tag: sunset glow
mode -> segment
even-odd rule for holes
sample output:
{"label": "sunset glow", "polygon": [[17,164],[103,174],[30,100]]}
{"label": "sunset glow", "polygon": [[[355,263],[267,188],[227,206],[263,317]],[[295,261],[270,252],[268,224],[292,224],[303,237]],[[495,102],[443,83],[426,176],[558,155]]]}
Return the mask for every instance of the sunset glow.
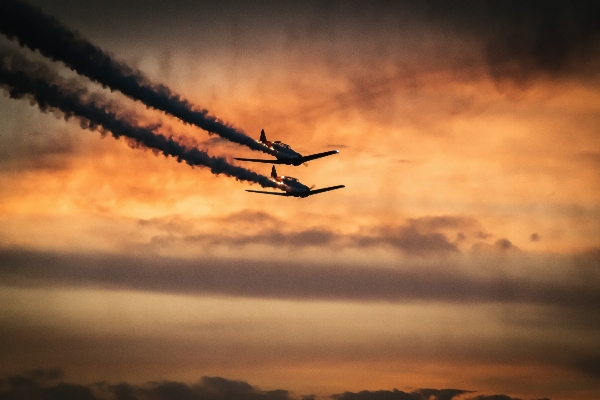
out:
{"label": "sunset glow", "polygon": [[[30,4],[148,78],[256,141],[264,128],[268,138],[287,143],[303,155],[338,149],[340,153],[299,166],[277,165],[277,172],[318,188],[344,184],[344,188],[300,199],[249,193],[262,185],[191,165],[98,129],[86,129],[79,119],[54,109],[43,111],[31,97],[9,96],[9,83],[0,81],[0,380],[0,395],[17,391],[14,377],[21,376],[37,388],[55,388],[59,381],[93,394],[93,399],[169,399],[167,383],[177,383],[201,400],[205,390],[232,399],[230,390],[242,390],[239,399],[299,399],[377,400],[384,390],[394,399],[519,399],[596,399],[600,397],[600,7],[592,2],[440,1],[385,3],[327,2],[75,2],[27,0]],[[0,55],[42,63],[73,87],[84,88],[117,117],[269,179],[272,165],[237,161],[233,157],[264,158],[272,157],[196,127],[100,85],[8,37],[0,20]]]}

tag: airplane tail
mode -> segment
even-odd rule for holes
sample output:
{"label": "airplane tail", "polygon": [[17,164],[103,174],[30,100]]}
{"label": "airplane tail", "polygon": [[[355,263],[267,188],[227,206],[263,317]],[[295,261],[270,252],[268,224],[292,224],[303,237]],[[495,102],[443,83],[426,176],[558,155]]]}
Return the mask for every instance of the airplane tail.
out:
{"label": "airplane tail", "polygon": [[260,142],[269,147],[273,146],[271,142],[267,140],[266,135],[263,128],[262,128],[261,133],[259,140]]}
{"label": "airplane tail", "polygon": [[273,179],[277,179],[278,176],[277,175],[276,169],[274,165],[272,167],[271,176]]}

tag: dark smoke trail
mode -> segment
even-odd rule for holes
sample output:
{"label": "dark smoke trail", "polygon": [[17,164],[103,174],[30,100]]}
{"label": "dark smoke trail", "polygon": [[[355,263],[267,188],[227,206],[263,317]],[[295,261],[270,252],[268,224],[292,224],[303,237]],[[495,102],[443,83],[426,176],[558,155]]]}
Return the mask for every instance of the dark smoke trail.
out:
{"label": "dark smoke trail", "polygon": [[187,147],[171,137],[156,133],[149,127],[137,126],[117,116],[110,105],[103,104],[89,95],[87,89],[80,87],[73,81],[65,81],[43,64],[30,62],[20,55],[0,52],[0,84],[9,94],[11,98],[27,97],[36,102],[41,110],[60,110],[65,118],[78,117],[81,127],[92,130],[99,129],[105,132],[110,132],[116,138],[123,136],[147,148],[160,151],[166,156],[172,156],[192,166],[204,166],[210,168],[212,173],[234,177],[238,180],[257,183],[264,187],[278,187],[269,178],[244,168],[229,164],[225,158],[210,156],[205,152],[193,147]]}
{"label": "dark smoke trail", "polygon": [[213,116],[209,115],[207,110],[200,110],[188,101],[173,93],[165,86],[151,83],[143,73],[115,60],[103,50],[64,26],[54,18],[46,15],[39,9],[16,0],[1,0],[0,5],[0,31],[11,39],[16,38],[21,45],[38,51],[43,55],[56,61],[60,61],[78,73],[113,90],[117,90],[129,97],[140,101],[146,105],[169,114],[187,123],[192,124],[236,143],[244,145],[252,149],[276,155],[276,152]]}

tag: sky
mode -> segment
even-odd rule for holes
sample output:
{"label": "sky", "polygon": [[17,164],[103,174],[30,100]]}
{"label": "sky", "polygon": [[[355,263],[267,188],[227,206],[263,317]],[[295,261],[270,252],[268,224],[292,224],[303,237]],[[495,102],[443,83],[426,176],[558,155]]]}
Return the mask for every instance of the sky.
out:
{"label": "sky", "polygon": [[[301,199],[247,193],[245,189],[264,190],[257,179],[250,181],[166,155],[80,117],[16,92],[0,81],[0,398],[165,399],[397,400],[412,399],[597,399],[600,395],[600,72],[600,5],[583,1],[231,2],[91,1],[29,0],[30,4],[154,85],[177,95],[226,127],[258,140],[262,128],[270,140],[282,140],[304,155],[336,149],[340,153],[298,166],[279,165],[276,170],[317,188],[342,184],[345,188]],[[271,165],[239,162],[233,157],[271,157],[147,106],[9,38],[0,21],[0,57],[18,72],[32,72],[23,60],[33,64],[42,78],[105,108],[124,125],[167,137],[261,176],[269,176]]]}

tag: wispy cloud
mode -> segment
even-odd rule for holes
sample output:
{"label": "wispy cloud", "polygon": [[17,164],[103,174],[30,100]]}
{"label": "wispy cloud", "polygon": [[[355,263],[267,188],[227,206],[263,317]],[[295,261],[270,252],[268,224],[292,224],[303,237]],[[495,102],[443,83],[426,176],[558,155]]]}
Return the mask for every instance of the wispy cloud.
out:
{"label": "wispy cloud", "polygon": [[141,226],[153,226],[166,233],[153,236],[152,244],[164,246],[175,243],[194,243],[209,246],[217,245],[226,246],[266,245],[280,248],[284,246],[292,248],[314,247],[351,248],[365,248],[386,247],[413,256],[422,257],[456,253],[460,252],[457,241],[448,236],[466,237],[466,233],[473,239],[480,239],[476,231],[480,226],[474,218],[455,216],[429,216],[408,219],[403,222],[361,227],[355,232],[340,232],[323,223],[299,229],[296,224],[276,217],[264,211],[243,210],[224,217],[204,219],[202,226],[220,225],[219,232],[198,232],[195,224],[190,221],[184,221],[175,216],[139,221]]}

